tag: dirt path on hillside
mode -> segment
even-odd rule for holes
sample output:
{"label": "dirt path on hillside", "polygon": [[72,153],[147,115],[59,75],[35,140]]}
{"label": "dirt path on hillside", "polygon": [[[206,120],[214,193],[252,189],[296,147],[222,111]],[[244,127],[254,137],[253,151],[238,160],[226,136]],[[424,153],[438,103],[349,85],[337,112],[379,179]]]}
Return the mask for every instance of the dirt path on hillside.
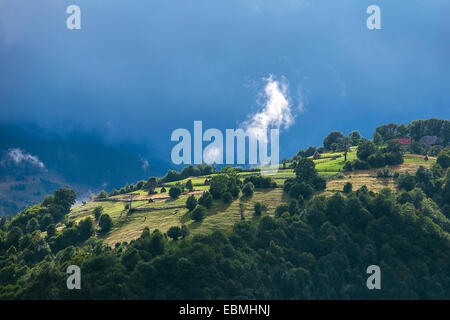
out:
{"label": "dirt path on hillside", "polygon": [[[427,164],[407,163],[403,163],[403,164],[391,166],[388,166],[391,171],[392,172],[399,171],[397,172],[402,172],[415,173],[420,166],[424,166],[427,167],[431,166],[431,163]],[[371,168],[373,169],[365,170],[357,170],[345,172],[343,173],[347,176],[356,176],[360,175],[367,176],[376,176],[376,173],[379,168]]]}
{"label": "dirt path on hillside", "polygon": [[[424,159],[425,157],[424,155],[414,154],[404,154],[404,157],[408,157],[419,158]],[[438,158],[433,156],[428,156],[428,159],[431,160],[435,160]]]}
{"label": "dirt path on hillside", "polygon": [[[168,199],[171,197],[166,193],[157,193],[159,194],[154,194],[150,195],[146,194],[136,194],[131,199],[130,194],[126,194],[114,196],[109,198],[96,200],[97,201],[121,201],[126,202],[131,200],[134,201],[147,201],[151,199],[156,200],[161,200]],[[195,190],[191,192],[185,192],[180,195],[197,195],[201,194],[205,191],[203,190]]]}

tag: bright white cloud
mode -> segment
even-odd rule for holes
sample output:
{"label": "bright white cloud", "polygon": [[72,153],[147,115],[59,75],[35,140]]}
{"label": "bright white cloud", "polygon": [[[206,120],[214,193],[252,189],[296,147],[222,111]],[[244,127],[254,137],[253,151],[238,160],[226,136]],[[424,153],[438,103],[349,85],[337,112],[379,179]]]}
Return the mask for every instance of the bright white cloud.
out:
{"label": "bright white cloud", "polygon": [[140,161],[141,161],[142,164],[141,165],[142,170],[146,171],[148,169],[149,165],[149,163],[147,159],[141,157]]}
{"label": "bright white cloud", "polygon": [[223,156],[222,152],[218,147],[209,145],[211,146],[207,146],[203,152],[203,159],[204,163],[209,164],[218,163],[222,163],[223,161]]}
{"label": "bright white cloud", "polygon": [[[294,122],[295,117],[292,112],[292,106],[289,99],[288,92],[288,87],[285,80],[278,81],[271,75],[268,79],[263,79],[267,82],[264,91],[264,101],[262,104],[262,110],[250,116],[248,120],[243,123],[243,127],[246,129],[249,136],[256,138],[261,141],[267,142],[267,137],[268,129],[273,128],[279,129],[281,128],[288,129]],[[302,104],[301,102],[297,108],[302,109]]]}
{"label": "bright white cloud", "polygon": [[2,159],[1,164],[3,166],[8,163],[13,163],[17,166],[28,165],[39,168],[43,170],[46,170],[44,163],[36,156],[34,156],[29,153],[27,153],[23,150],[19,148],[10,148],[4,158]]}

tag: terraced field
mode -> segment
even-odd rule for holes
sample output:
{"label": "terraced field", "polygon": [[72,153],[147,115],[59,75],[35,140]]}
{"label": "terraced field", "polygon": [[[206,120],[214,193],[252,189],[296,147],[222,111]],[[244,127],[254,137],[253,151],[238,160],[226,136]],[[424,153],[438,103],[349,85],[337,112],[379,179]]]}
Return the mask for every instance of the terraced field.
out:
{"label": "terraced field", "polygon": [[[351,181],[354,191],[364,185],[366,185],[369,190],[378,191],[384,188],[389,188],[396,191],[396,185],[393,178],[377,178],[376,173],[377,169],[371,169],[369,170],[358,170],[350,172],[344,174],[344,178],[328,181],[327,186],[327,191],[342,191],[344,184]],[[411,174],[414,174],[420,166],[429,167],[436,162],[436,157],[429,157],[428,161],[423,160],[423,156],[409,154],[404,156],[404,163],[399,165],[389,166],[390,172],[407,172]]]}
{"label": "terraced field", "polygon": [[[104,212],[110,215],[113,220],[113,229],[102,238],[111,246],[118,242],[128,241],[138,238],[145,227],[165,232],[172,226],[186,225],[190,229],[191,235],[206,234],[218,229],[225,230],[231,229],[235,223],[241,219],[240,204],[243,204],[245,220],[253,219],[254,203],[261,202],[268,206],[267,214],[272,214],[278,205],[289,202],[288,198],[283,192],[282,187],[286,179],[296,176],[292,169],[278,170],[272,177],[278,184],[278,188],[272,189],[256,189],[252,198],[241,197],[226,205],[220,200],[215,200],[211,208],[207,210],[207,214],[201,224],[190,219],[188,210],[184,206],[188,197],[193,194],[198,198],[210,186],[204,185],[205,179],[209,179],[213,176],[191,177],[178,182],[184,183],[192,179],[195,191],[183,193],[177,200],[170,199],[168,193],[159,193],[161,188],[156,188],[157,194],[150,195],[144,190],[138,190],[131,193],[110,197],[102,201],[94,201],[73,208],[69,216],[69,220],[78,221],[88,216],[93,217],[93,211],[95,207],[102,206]],[[345,182],[351,182],[354,190],[366,185],[370,190],[377,191],[387,187],[396,190],[394,178],[376,178],[376,169],[347,172],[342,178],[329,180],[324,194],[328,195],[342,191]],[[429,167],[437,160],[431,156],[427,162],[420,155],[405,155],[403,164],[389,167],[392,172],[406,172],[414,173],[421,165]],[[344,164],[344,157],[338,157],[337,159],[329,158],[315,160],[317,169],[320,175],[327,177],[335,176],[341,171]],[[132,200],[133,213],[128,213],[124,205]],[[348,160],[356,159],[356,150],[348,152]],[[247,175],[253,175],[259,173],[243,172],[239,174],[243,180]],[[338,156],[343,154],[335,153],[329,156]],[[168,188],[176,182],[166,184]]]}

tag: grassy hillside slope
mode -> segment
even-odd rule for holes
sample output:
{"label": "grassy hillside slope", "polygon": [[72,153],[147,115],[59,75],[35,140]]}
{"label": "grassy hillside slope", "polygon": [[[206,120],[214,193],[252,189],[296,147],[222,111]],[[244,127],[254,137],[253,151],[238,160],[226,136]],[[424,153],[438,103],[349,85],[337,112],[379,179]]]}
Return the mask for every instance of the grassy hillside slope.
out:
{"label": "grassy hillside slope", "polygon": [[[164,233],[171,227],[185,225],[189,228],[191,236],[208,234],[216,230],[230,231],[235,223],[241,220],[240,203],[244,205],[244,215],[247,220],[252,220],[254,211],[254,203],[259,202],[266,204],[268,208],[267,213],[272,216],[276,207],[281,204],[288,205],[290,200],[281,188],[285,180],[296,176],[292,169],[281,169],[271,177],[277,182],[278,187],[274,189],[255,189],[254,195],[249,198],[241,197],[226,205],[220,200],[215,200],[211,208],[207,210],[206,218],[200,223],[192,221],[189,216],[189,212],[184,206],[188,197],[193,194],[198,198],[209,186],[204,185],[205,180],[210,179],[215,175],[191,177],[175,182],[166,183],[164,187],[168,189],[177,183],[185,183],[190,179],[194,186],[194,191],[184,193],[177,199],[171,199],[167,193],[160,193],[161,187],[154,190],[159,193],[148,195],[146,190],[138,190],[131,193],[109,197],[100,201],[93,201],[74,207],[69,214],[69,219],[77,222],[88,216],[94,218],[93,211],[97,206],[103,206],[103,213],[110,215],[113,221],[113,227],[111,231],[102,237],[107,244],[113,247],[117,243],[128,242],[138,238],[146,226],[151,230],[157,229]],[[377,192],[385,188],[396,189],[394,178],[377,178],[376,169],[354,171],[347,173],[341,173],[345,164],[343,152],[321,154],[322,158],[314,161],[319,174],[328,178],[327,187],[324,193],[327,197],[337,191],[342,191],[344,185],[348,182],[352,183],[354,190],[358,189],[364,185],[370,190]],[[388,167],[393,172],[408,172],[413,173],[421,166],[429,167],[436,162],[436,157],[429,157],[429,161],[424,161],[422,155],[405,154],[403,164]],[[132,206],[136,211],[128,215],[124,205],[132,199]],[[351,151],[347,155],[347,160],[352,160],[356,158],[356,147],[352,147]],[[260,174],[244,172],[240,174],[240,178]],[[334,159],[329,157],[339,157]],[[153,202],[149,203],[150,198]]]}

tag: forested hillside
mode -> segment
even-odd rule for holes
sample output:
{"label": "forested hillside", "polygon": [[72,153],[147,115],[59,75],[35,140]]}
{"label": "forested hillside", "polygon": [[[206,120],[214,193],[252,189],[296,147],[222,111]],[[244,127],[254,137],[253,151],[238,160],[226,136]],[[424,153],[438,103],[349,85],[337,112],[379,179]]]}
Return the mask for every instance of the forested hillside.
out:
{"label": "forested hillside", "polygon": [[[0,219],[0,298],[5,299],[450,299],[450,159],[448,120],[431,119],[427,122],[414,122],[408,126],[388,125],[388,130],[377,128],[372,140],[366,140],[354,132],[347,136],[334,132],[325,138],[323,147],[301,150],[290,159],[284,159],[277,174],[271,177],[262,177],[257,169],[248,170],[228,167],[218,170],[211,166],[187,167],[180,173],[172,171],[162,178],[153,177],[121,189],[102,192],[92,201],[73,208],[77,194],[71,189],[59,189],[40,204],[26,209],[10,220]],[[81,290],[67,290],[67,268],[70,264],[80,266],[82,279]],[[381,290],[368,290],[366,268],[371,265],[379,265],[382,274]],[[418,142],[423,134],[439,136],[440,144],[431,145]],[[396,139],[411,139],[410,145],[402,146]],[[415,143],[420,143],[421,152],[414,152]],[[440,130],[435,129],[436,120],[441,122]]]}

